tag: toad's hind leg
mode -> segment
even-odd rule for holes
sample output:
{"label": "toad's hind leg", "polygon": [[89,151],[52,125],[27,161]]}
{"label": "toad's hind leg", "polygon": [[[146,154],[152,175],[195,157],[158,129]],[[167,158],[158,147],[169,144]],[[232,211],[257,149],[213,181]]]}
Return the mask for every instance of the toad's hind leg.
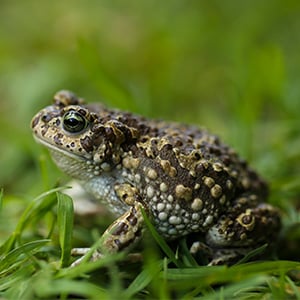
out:
{"label": "toad's hind leg", "polygon": [[275,241],[281,226],[279,211],[270,205],[263,203],[257,203],[257,197],[254,195],[243,195],[243,197],[238,198],[226,215],[222,215],[217,223],[208,230],[205,240],[213,255],[210,265],[222,264],[230,262],[242,257],[250,251],[264,244],[272,245]]}
{"label": "toad's hind leg", "polygon": [[[99,259],[104,255],[110,253],[116,253],[122,250],[125,250],[136,244],[140,238],[142,234],[143,222],[143,218],[141,210],[141,204],[137,202],[134,206],[130,207],[128,211],[127,211],[110,225],[103,234],[98,242],[99,246],[93,254],[92,252],[91,260],[95,261]],[[76,248],[72,250],[72,255],[85,255],[89,252],[90,248]],[[81,258],[75,261],[72,266],[78,265],[85,257],[81,257]]]}
{"label": "toad's hind leg", "polygon": [[[257,248],[266,243],[269,245],[274,243],[275,241],[281,226],[279,212],[273,206],[262,203],[254,207],[247,208],[243,210],[234,209],[227,215],[223,215],[217,224],[210,228],[206,236],[206,241],[209,246],[214,249],[213,261],[209,264],[215,264],[226,263],[226,256],[231,260],[236,256],[238,257],[245,254],[251,250]],[[224,255],[224,262],[222,262],[222,255]]]}

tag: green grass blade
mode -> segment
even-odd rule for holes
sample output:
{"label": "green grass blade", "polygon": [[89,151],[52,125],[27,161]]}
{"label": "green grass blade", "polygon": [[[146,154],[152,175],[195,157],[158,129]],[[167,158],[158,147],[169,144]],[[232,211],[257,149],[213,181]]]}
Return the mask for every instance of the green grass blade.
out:
{"label": "green grass blade", "polygon": [[178,267],[183,267],[181,262],[177,259],[174,253],[170,247],[168,245],[165,240],[161,237],[152,224],[149,219],[144,210],[142,209],[143,218],[146,225],[152,235],[161,248],[174,264]]}
{"label": "green grass blade", "polygon": [[181,258],[183,262],[186,267],[197,267],[199,266],[197,262],[193,256],[192,255],[188,248],[186,243],[186,239],[184,238],[183,238],[179,240],[179,243],[182,250],[182,253]]}
{"label": "green grass blade", "polygon": [[3,204],[3,197],[4,191],[2,187],[0,190],[0,212],[2,210]]}
{"label": "green grass blade", "polygon": [[2,271],[6,272],[8,268],[17,263],[20,258],[22,254],[30,255],[36,252],[43,246],[47,244],[50,240],[38,240],[36,241],[30,242],[16,248],[11,251],[5,256],[1,258],[0,265],[0,275]]}
{"label": "green grass blade", "polygon": [[59,233],[59,238],[61,250],[61,267],[65,267],[68,266],[71,254],[72,244],[73,221],[73,217],[74,211],[72,198],[64,193],[57,192],[57,198],[58,202],[57,213]]}
{"label": "green grass blade", "polygon": [[129,286],[126,290],[123,296],[126,298],[127,297],[128,299],[143,289],[152,281],[154,277],[158,275],[163,265],[163,263],[161,262],[155,265],[155,270],[150,273],[148,269],[143,270],[134,280]]}
{"label": "green grass blade", "polygon": [[23,282],[25,277],[26,278],[27,278],[31,276],[35,269],[32,265],[26,265],[25,267],[22,261],[22,268],[18,268],[20,269],[13,271],[15,272],[9,272],[9,269],[6,275],[0,278],[0,291],[5,291],[10,288],[14,288],[19,282]]}
{"label": "green grass blade", "polygon": [[190,286],[192,287],[196,284],[203,287],[203,288],[218,284],[232,282],[241,280],[241,277],[245,279],[254,276],[274,274],[281,274],[293,269],[300,269],[300,263],[291,261],[270,261],[266,262],[256,262],[232,266],[233,267],[220,266],[216,266],[192,268],[172,269],[167,270],[166,274],[161,274],[161,276],[166,276],[168,280],[173,281],[172,286],[177,289]]}
{"label": "green grass blade", "polygon": [[86,299],[92,299],[96,300],[101,299],[106,299],[107,295],[104,290],[94,284],[87,282],[81,282],[77,280],[64,279],[56,280],[51,279],[53,278],[47,279],[41,278],[36,282],[35,287],[35,291],[37,295],[41,298],[45,298],[52,299],[58,295],[69,295],[73,296],[76,295],[76,298],[81,296]]}
{"label": "green grass blade", "polygon": [[268,246],[268,244],[265,244],[261,246],[260,247],[253,250],[248,253],[240,260],[236,263],[236,265],[248,262],[251,258],[256,256],[264,252]]}
{"label": "green grass blade", "polygon": [[118,253],[116,254],[106,255],[102,258],[96,261],[83,260],[77,265],[73,267],[61,269],[57,272],[56,277],[57,278],[74,278],[82,276],[84,274],[90,273],[96,270],[98,270],[104,267],[108,267],[117,262],[125,260],[124,259],[124,253]]}
{"label": "green grass blade", "polygon": [[56,199],[52,194],[66,188],[55,188],[43,193],[33,200],[27,207],[19,219],[15,230],[11,236],[6,240],[6,242],[1,245],[0,250],[0,255],[4,255],[10,251],[18,240],[21,245],[22,244],[20,240],[21,235],[24,230],[29,224],[33,224],[42,218],[46,214],[47,214],[56,203]]}
{"label": "green grass blade", "polygon": [[262,275],[250,278],[249,278],[245,280],[226,286],[222,286],[218,291],[214,291],[207,294],[199,298],[195,298],[193,299],[209,300],[230,299],[242,299],[242,296],[245,291],[250,290],[255,290],[255,288],[267,282],[267,276],[263,276]]}
{"label": "green grass blade", "polygon": [[297,286],[295,282],[294,282],[287,276],[285,277],[287,282],[292,290],[295,296],[295,299],[300,300],[300,291],[299,286]]}
{"label": "green grass blade", "polygon": [[55,188],[43,193],[33,200],[30,205],[26,209],[21,217],[16,229],[16,232],[21,233],[28,224],[33,222],[33,219],[37,218],[41,218],[42,214],[44,214],[48,212],[52,206],[56,204],[56,198],[54,197],[48,197],[55,193],[64,189],[66,188],[64,187],[58,187],[60,188]]}

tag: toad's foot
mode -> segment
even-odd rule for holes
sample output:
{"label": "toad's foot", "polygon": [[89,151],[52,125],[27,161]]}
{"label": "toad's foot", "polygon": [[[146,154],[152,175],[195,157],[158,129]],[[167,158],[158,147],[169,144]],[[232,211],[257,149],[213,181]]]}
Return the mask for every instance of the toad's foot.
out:
{"label": "toad's foot", "polygon": [[[133,206],[110,225],[103,234],[98,242],[99,247],[93,252],[90,260],[95,261],[102,258],[106,253],[110,254],[119,252],[123,250],[126,250],[135,245],[141,237],[143,225],[143,219],[141,211],[141,203],[137,203]],[[76,248],[72,250],[72,254],[77,255],[85,255],[73,263],[72,266],[76,266],[85,259],[85,256],[89,254],[90,248]]]}
{"label": "toad's foot", "polygon": [[[71,267],[75,267],[81,264],[83,260],[84,260],[86,255],[88,255],[88,254],[91,249],[92,248],[73,248],[71,252],[71,255],[74,256],[83,256],[78,259],[74,261],[71,265]],[[143,255],[140,253],[136,253],[129,253],[127,257],[127,259],[130,263],[134,263],[143,261]],[[89,259],[89,261],[97,261],[103,258],[105,256],[98,251],[95,251]]]}
{"label": "toad's foot", "polygon": [[[71,255],[74,256],[83,256],[73,262],[71,265],[71,267],[74,267],[80,264],[85,258],[88,254],[91,249],[92,248],[74,248],[73,250],[72,248]],[[91,256],[89,260],[90,261],[96,261],[102,258],[103,256],[104,255],[97,251],[94,251]]]}

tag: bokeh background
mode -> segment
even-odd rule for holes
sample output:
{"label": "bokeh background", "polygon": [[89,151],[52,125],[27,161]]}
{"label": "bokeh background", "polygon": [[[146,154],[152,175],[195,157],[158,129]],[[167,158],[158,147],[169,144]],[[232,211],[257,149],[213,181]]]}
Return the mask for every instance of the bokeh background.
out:
{"label": "bokeh background", "polygon": [[29,125],[32,116],[40,109],[50,103],[55,91],[68,88],[89,101],[101,101],[111,106],[132,111],[150,117],[167,119],[196,124],[207,127],[233,146],[261,172],[271,184],[271,202],[285,209],[290,206],[297,208],[300,194],[299,172],[300,168],[300,117],[300,2],[296,0],[209,1],[189,0],[160,1],[156,0],[144,1],[99,0],[45,1],[30,0],[22,1],[9,1],[1,0],[0,8],[0,186],[4,188],[3,211],[8,211],[5,218],[1,218],[3,235],[15,228],[11,216],[23,210],[25,204],[47,188],[53,187],[63,175],[52,165],[46,152],[33,141]]}

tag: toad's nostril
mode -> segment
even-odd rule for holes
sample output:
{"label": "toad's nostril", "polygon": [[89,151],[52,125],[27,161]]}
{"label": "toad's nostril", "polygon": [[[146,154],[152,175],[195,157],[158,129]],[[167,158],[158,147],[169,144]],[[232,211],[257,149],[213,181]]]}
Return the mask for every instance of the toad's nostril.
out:
{"label": "toad's nostril", "polygon": [[49,115],[50,114],[44,114],[41,116],[41,120],[45,123],[49,122],[51,118]]}

